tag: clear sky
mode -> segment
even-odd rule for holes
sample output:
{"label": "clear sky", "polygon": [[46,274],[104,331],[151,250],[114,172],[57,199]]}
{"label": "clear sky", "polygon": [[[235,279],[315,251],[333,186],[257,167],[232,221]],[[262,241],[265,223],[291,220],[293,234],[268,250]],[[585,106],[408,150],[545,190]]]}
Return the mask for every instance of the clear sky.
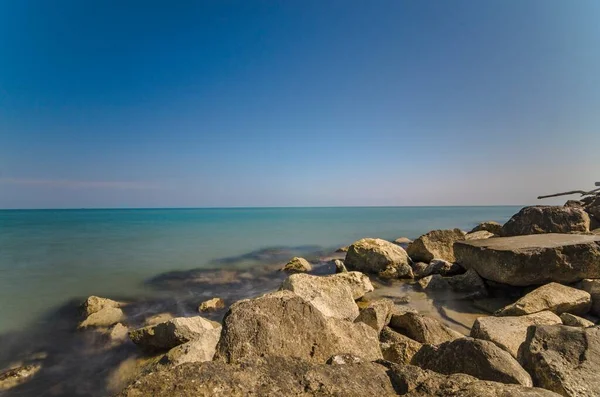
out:
{"label": "clear sky", "polygon": [[404,205],[525,204],[535,202],[537,194],[592,187],[600,178],[600,1],[592,0],[352,1],[295,0],[275,1],[162,1],[0,0],[0,208]]}

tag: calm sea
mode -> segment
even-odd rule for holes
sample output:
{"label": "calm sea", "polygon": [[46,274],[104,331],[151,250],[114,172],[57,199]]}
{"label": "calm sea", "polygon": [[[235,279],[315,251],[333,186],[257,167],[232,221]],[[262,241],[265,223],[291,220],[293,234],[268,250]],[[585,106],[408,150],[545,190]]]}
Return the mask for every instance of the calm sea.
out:
{"label": "calm sea", "polygon": [[290,254],[332,250],[363,237],[377,237],[393,239],[403,236],[414,238],[432,229],[458,227],[466,230],[483,220],[506,221],[519,207],[496,206],[492,207],[399,207],[181,209],[95,210],[0,210],[0,332],[19,330],[36,324],[44,313],[72,299],[83,298],[93,294],[110,297],[137,297],[152,294],[154,289],[145,281],[165,272],[198,268],[231,267],[248,267],[260,265],[263,253],[272,248]]}

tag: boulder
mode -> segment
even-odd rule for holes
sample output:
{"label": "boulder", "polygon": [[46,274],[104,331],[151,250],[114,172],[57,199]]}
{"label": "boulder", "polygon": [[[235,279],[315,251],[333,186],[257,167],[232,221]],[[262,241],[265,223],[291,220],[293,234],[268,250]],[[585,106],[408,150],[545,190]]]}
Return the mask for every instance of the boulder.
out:
{"label": "boulder", "polygon": [[514,358],[518,358],[518,352],[521,345],[526,340],[528,327],[532,325],[546,325],[561,324],[561,319],[555,314],[549,311],[520,316],[493,317],[493,316],[477,318],[471,329],[470,336],[474,338],[486,340],[490,341],[510,353]]}
{"label": "boulder", "polygon": [[436,258],[445,260],[451,262],[455,261],[453,245],[456,241],[464,240],[464,232],[459,229],[451,230],[435,230],[419,237],[408,246],[407,253],[413,261],[418,261],[429,262]]}
{"label": "boulder", "polygon": [[235,362],[245,358],[267,355],[298,357],[313,362],[322,363],[335,354],[346,353],[352,354],[370,361],[381,358],[377,331],[363,323],[354,323],[325,316],[307,301],[290,291],[285,290],[264,295],[257,298],[238,301],[231,306],[223,321],[223,332],[217,347],[215,359],[230,362]]}
{"label": "boulder", "polygon": [[350,246],[346,255],[345,265],[348,270],[356,270],[368,273],[377,274],[387,278],[412,278],[413,276],[409,258],[405,250],[397,245],[381,239],[365,238],[355,242]]}
{"label": "boulder", "polygon": [[366,324],[377,331],[378,333],[389,323],[394,305],[394,301],[384,298],[383,299],[379,299],[369,302],[368,306],[361,309],[358,316],[354,322],[361,322]]}
{"label": "boulder", "polygon": [[30,364],[24,365],[18,367],[9,369],[4,371],[0,371],[0,392],[6,391],[27,382],[33,378],[42,368],[41,363],[34,363]]}
{"label": "boulder", "polygon": [[348,272],[343,261],[338,259],[336,259],[335,261],[334,259],[335,272],[338,273],[344,273]]}
{"label": "boulder", "polygon": [[84,329],[90,327],[95,327],[104,328],[109,327],[118,323],[122,321],[125,317],[123,312],[121,308],[108,306],[102,308],[95,312],[91,314],[77,326],[80,329]]}
{"label": "boulder", "polygon": [[82,305],[82,309],[84,314],[84,317],[88,317],[93,314],[96,313],[105,308],[119,308],[125,305],[123,302],[120,302],[109,299],[96,296],[89,296],[86,300]]}
{"label": "boulder", "polygon": [[130,339],[136,344],[148,350],[166,350],[191,341],[193,340],[206,339],[212,340],[219,337],[221,330],[221,324],[208,320],[200,316],[193,317],[177,317],[162,323],[133,330],[129,332]]}
{"label": "boulder", "polygon": [[435,319],[411,312],[404,312],[397,314],[392,314],[389,325],[394,330],[418,342],[426,344],[437,344],[454,340],[465,336],[451,329]]}
{"label": "boulder", "polygon": [[411,363],[422,368],[445,374],[465,373],[479,379],[507,383],[518,384],[531,387],[532,381],[530,376],[509,353],[488,341],[466,337],[436,345],[424,345],[414,356]]}
{"label": "boulder", "polygon": [[309,272],[313,269],[311,265],[306,259],[298,257],[293,257],[282,269],[282,271],[291,272]]}
{"label": "boulder", "polygon": [[360,272],[354,271],[337,274],[329,277],[335,280],[340,283],[347,285],[350,289],[354,300],[360,299],[366,294],[373,291],[374,288],[368,276]]}
{"label": "boulder", "polygon": [[580,328],[561,325],[534,326],[529,329],[526,342],[522,345],[521,361],[526,369],[531,373],[535,384],[565,396],[597,396],[600,389],[600,373],[598,369],[600,365],[600,327]]}
{"label": "boulder", "polygon": [[323,277],[304,274],[294,274],[287,278],[282,284],[280,289],[291,291],[312,305],[327,317],[332,317],[350,321],[354,321],[359,315],[359,309],[355,302],[352,291],[345,280],[337,275]]}
{"label": "boulder", "polygon": [[479,224],[470,231],[469,233],[475,233],[481,231],[485,231],[491,233],[495,235],[499,235],[501,234],[502,226],[500,223],[493,221],[487,221]]}
{"label": "boulder", "polygon": [[380,334],[380,338],[382,354],[384,359],[393,362],[401,364],[409,364],[415,354],[419,351],[422,346],[422,344],[397,332],[396,332],[389,327],[384,327]]}
{"label": "boulder", "polygon": [[590,223],[589,215],[583,210],[579,208],[558,206],[530,206],[522,209],[509,220],[502,228],[501,235],[506,237],[511,236],[515,236],[552,233],[582,233],[589,231]]}
{"label": "boulder", "polygon": [[182,344],[173,348],[166,354],[165,359],[166,362],[175,366],[190,362],[201,362],[210,361],[213,359],[220,334],[214,333],[207,333],[204,337]]}
{"label": "boulder", "polygon": [[225,308],[225,301],[220,298],[217,297],[210,299],[201,303],[198,308],[199,313],[200,312],[207,312],[214,311]]}
{"label": "boulder", "polygon": [[585,279],[582,281],[581,288],[590,294],[592,302],[591,311],[594,314],[600,316],[600,279]]}
{"label": "boulder", "polygon": [[486,297],[487,293],[486,286],[481,278],[474,270],[470,270],[463,274],[450,277],[443,277],[437,274],[423,278],[419,282],[420,286],[427,292],[432,292],[440,296],[449,292],[453,294],[446,296],[450,299],[469,299]]}
{"label": "boulder", "polygon": [[532,291],[521,298],[513,304],[509,305],[495,313],[497,316],[516,316],[530,314],[539,312],[549,310],[559,315],[566,312],[577,314],[584,314],[588,312],[591,306],[591,295],[585,291],[573,288],[557,283],[549,283]]}
{"label": "boulder", "polygon": [[458,263],[467,269],[472,269],[485,279],[514,286],[540,285],[550,282],[572,283],[587,278],[600,278],[600,236],[590,235],[562,234],[541,234],[536,235],[496,238],[480,240],[460,241],[455,244],[454,250]]}
{"label": "boulder", "polygon": [[485,239],[494,237],[498,236],[490,232],[481,230],[476,232],[468,233],[465,236],[465,240],[474,240]]}
{"label": "boulder", "polygon": [[594,322],[591,321],[581,317],[574,315],[570,313],[562,313],[560,316],[560,320],[561,319],[563,324],[568,326],[583,327],[591,327],[595,325]]}

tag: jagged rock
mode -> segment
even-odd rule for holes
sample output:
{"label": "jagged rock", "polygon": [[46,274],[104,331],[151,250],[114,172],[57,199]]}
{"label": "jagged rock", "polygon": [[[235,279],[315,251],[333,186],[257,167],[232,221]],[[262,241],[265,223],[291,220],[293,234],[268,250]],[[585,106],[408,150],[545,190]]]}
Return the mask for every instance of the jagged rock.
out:
{"label": "jagged rock", "polygon": [[205,312],[214,311],[225,308],[225,301],[221,298],[216,297],[211,299],[210,299],[201,303],[198,308],[199,312]]}
{"label": "jagged rock", "polygon": [[338,259],[337,258],[334,262],[336,273],[344,273],[348,272],[348,271],[345,266],[344,262]]}
{"label": "jagged rock", "polygon": [[129,332],[130,339],[136,344],[148,350],[167,350],[190,341],[202,339],[206,338],[212,340],[220,335],[221,329],[221,324],[208,320],[200,316],[193,317],[177,317],[162,323],[133,330]]}
{"label": "jagged rock", "polygon": [[408,364],[416,352],[420,350],[422,344],[410,338],[392,330],[390,327],[384,327],[380,335],[381,348],[384,359],[393,362],[403,364]]}
{"label": "jagged rock", "polygon": [[561,319],[563,324],[568,326],[583,327],[590,327],[596,325],[591,321],[581,317],[574,315],[570,313],[562,313],[560,316],[560,320]]}
{"label": "jagged rock", "polygon": [[549,283],[532,291],[524,296],[516,302],[498,311],[495,315],[502,316],[516,316],[535,313],[547,310],[549,310],[559,315],[566,312],[577,314],[584,314],[588,312],[591,306],[591,295],[585,291],[573,288],[556,283]]}
{"label": "jagged rock", "polygon": [[213,358],[216,350],[216,346],[220,337],[220,333],[213,332],[211,333],[207,333],[201,338],[182,344],[171,349],[165,356],[165,361],[175,366],[190,362],[198,362],[211,361]]}
{"label": "jagged rock", "polygon": [[354,300],[360,299],[366,294],[373,291],[374,288],[368,276],[360,272],[355,271],[351,271],[334,275],[329,277],[333,278],[337,281],[346,285],[350,288]]}
{"label": "jagged rock", "polygon": [[600,389],[600,373],[598,369],[600,365],[600,327],[580,328],[561,325],[552,325],[550,326],[536,326],[529,329],[526,342],[522,345],[521,361],[526,369],[530,372],[536,385],[558,393],[564,396],[571,396],[586,397],[597,396]]}
{"label": "jagged rock", "polygon": [[412,264],[413,271],[413,275],[415,279],[418,279],[431,275],[431,268],[429,264],[424,262],[417,262]]}
{"label": "jagged rock", "polygon": [[168,321],[174,318],[175,318],[172,314],[167,312],[162,312],[164,313],[159,313],[151,316],[145,319],[144,322],[144,326],[149,326],[154,325]]}
{"label": "jagged rock", "polygon": [[263,355],[273,355],[297,357],[314,362],[324,362],[333,355],[343,353],[353,354],[370,361],[381,358],[377,331],[363,323],[355,323],[324,316],[322,312],[300,297],[290,291],[279,291],[253,299],[238,301],[231,306],[223,321],[223,332],[217,348],[215,359],[230,362],[235,362],[245,358]]}
{"label": "jagged rock", "polygon": [[356,364],[364,362],[365,361],[361,358],[350,354],[339,354],[333,356],[327,360],[326,364],[331,365],[339,365]]}
{"label": "jagged rock", "polygon": [[589,215],[583,210],[578,208],[557,206],[530,206],[522,209],[509,220],[502,228],[501,235],[506,237],[513,236],[552,233],[575,233],[588,232],[590,225]]}
{"label": "jagged rock", "polygon": [[405,312],[398,314],[392,314],[389,325],[394,330],[412,339],[425,344],[437,344],[454,340],[465,336],[451,329],[435,319],[411,312]]}
{"label": "jagged rock", "polygon": [[491,233],[495,235],[499,235],[501,234],[502,226],[500,223],[493,221],[487,221],[479,224],[470,231],[469,233],[475,233],[481,231],[486,231]]}
{"label": "jagged rock", "polygon": [[9,390],[17,386],[27,382],[33,378],[42,368],[41,363],[33,363],[14,368],[12,368],[4,371],[0,371],[0,392]]}
{"label": "jagged rock", "polygon": [[413,276],[409,258],[405,250],[397,245],[381,239],[365,238],[355,242],[350,246],[346,255],[345,264],[348,270],[356,270],[380,275],[387,278],[412,278]]}
{"label": "jagged rock", "polygon": [[83,312],[85,317],[87,317],[105,308],[119,308],[125,305],[123,302],[120,302],[109,299],[96,296],[89,296],[86,300],[82,305]]}
{"label": "jagged rock", "polygon": [[456,241],[464,240],[465,233],[459,229],[451,230],[437,230],[431,231],[426,234],[419,237],[408,246],[407,253],[413,261],[418,261],[429,262],[436,258],[445,260],[451,262],[455,261],[453,245]]}
{"label": "jagged rock", "polygon": [[282,269],[283,271],[292,272],[309,272],[313,269],[311,265],[306,259],[298,257],[293,257]]}
{"label": "jagged rock", "polygon": [[528,315],[518,316],[495,317],[493,316],[478,318],[473,325],[470,333],[470,337],[491,341],[511,354],[514,358],[518,357],[519,346],[526,340],[528,327],[532,325],[546,325],[561,324],[561,319],[555,314],[549,311],[544,311]]}
{"label": "jagged rock", "polygon": [[368,306],[361,309],[358,316],[355,321],[364,323],[375,329],[378,333],[389,323],[394,306],[394,302],[392,300],[383,298],[384,299],[379,299],[369,302]]}
{"label": "jagged rock", "polygon": [[470,270],[463,274],[450,277],[443,277],[437,274],[423,278],[419,282],[420,286],[426,291],[435,293],[438,292],[452,292],[452,295],[447,298],[456,299],[460,298],[465,299],[469,299],[487,296],[486,286],[481,278],[474,270]]}
{"label": "jagged rock", "polygon": [[480,240],[460,241],[455,244],[454,249],[458,263],[467,269],[472,269],[485,279],[514,286],[540,285],[550,282],[572,283],[587,278],[600,278],[600,236],[569,234],[540,234],[536,235],[496,238]]}
{"label": "jagged rock", "polygon": [[80,329],[84,329],[90,327],[109,327],[117,323],[118,323],[124,319],[124,314],[121,308],[108,306],[102,308],[95,312],[91,314],[77,326]]}
{"label": "jagged rock", "polygon": [[359,314],[359,310],[354,300],[352,292],[345,279],[339,275],[327,276],[326,277],[301,274],[294,274],[287,278],[281,285],[281,290],[287,290],[292,292],[299,296],[319,310],[327,317],[332,317],[352,321],[357,318]]}
{"label": "jagged rock", "polygon": [[584,279],[582,282],[582,289],[590,294],[592,302],[591,311],[594,314],[600,316],[600,279]]}
{"label": "jagged rock", "polygon": [[468,233],[465,236],[465,240],[474,240],[485,239],[494,237],[498,236],[490,232],[481,230],[476,232]]}
{"label": "jagged rock", "polygon": [[530,376],[509,353],[488,341],[465,337],[437,345],[425,345],[414,355],[411,364],[427,369],[444,374],[464,373],[480,379],[508,383],[520,384],[528,387],[532,387],[532,381]]}
{"label": "jagged rock", "polygon": [[585,203],[581,201],[577,200],[568,200],[564,205],[564,207],[580,208],[584,208],[583,207]]}

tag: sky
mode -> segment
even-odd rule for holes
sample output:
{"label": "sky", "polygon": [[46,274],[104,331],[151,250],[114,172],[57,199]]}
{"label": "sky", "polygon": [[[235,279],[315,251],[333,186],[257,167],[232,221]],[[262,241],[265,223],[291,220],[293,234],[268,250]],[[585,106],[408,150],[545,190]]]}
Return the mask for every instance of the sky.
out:
{"label": "sky", "polygon": [[265,206],[493,205],[537,203],[537,195],[573,189],[591,189],[600,176],[600,2],[593,0],[469,0],[437,1],[273,0],[156,1],[0,0],[0,208],[193,207]]}

